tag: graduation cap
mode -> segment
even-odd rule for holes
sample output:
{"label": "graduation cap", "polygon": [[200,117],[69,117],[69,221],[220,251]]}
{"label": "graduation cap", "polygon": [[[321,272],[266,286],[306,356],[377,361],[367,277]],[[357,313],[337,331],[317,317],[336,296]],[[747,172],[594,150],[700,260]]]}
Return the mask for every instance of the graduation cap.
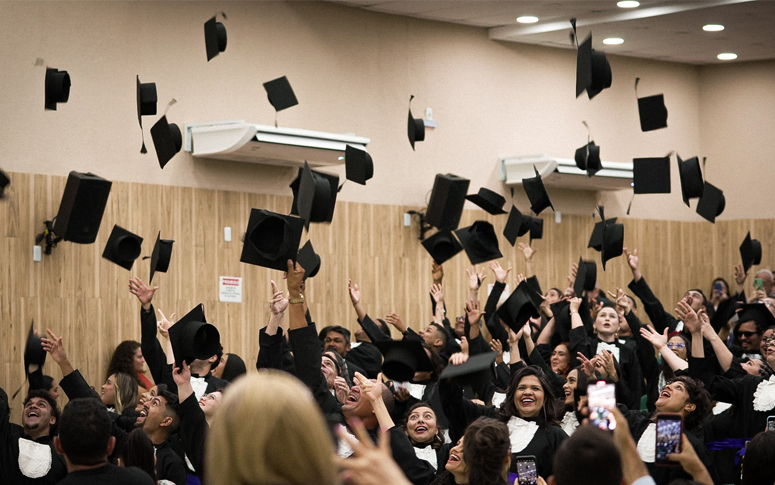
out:
{"label": "graduation cap", "polygon": [[57,103],[66,103],[69,98],[71,83],[70,77],[67,71],[60,71],[54,68],[46,68],[45,85],[45,110],[57,110]]}
{"label": "graduation cap", "polygon": [[151,283],[156,271],[166,273],[168,269],[172,251],[174,240],[160,239],[160,230],[159,232],[153,250],[151,257],[150,270],[149,284]]}
{"label": "graduation cap", "polygon": [[543,300],[542,296],[535,291],[526,281],[522,281],[503,304],[499,308],[495,314],[513,330],[517,332],[522,328],[529,318],[538,318],[539,314],[538,309]]}
{"label": "graduation cap", "polygon": [[757,322],[757,327],[767,328],[775,325],[775,317],[764,303],[746,303],[740,305],[741,310],[738,313],[739,320],[740,324],[751,321]]}
{"label": "graduation cap", "polygon": [[549,207],[554,211],[554,209],[541,177],[534,165],[535,177],[522,179],[522,183],[525,191],[531,204],[531,209],[537,216],[545,209]]}
{"label": "graduation cap", "polygon": [[493,227],[489,222],[483,221],[476,221],[471,226],[456,230],[455,233],[473,265],[503,257],[498,247],[498,241]]}
{"label": "graduation cap", "polygon": [[522,222],[526,217],[520,212],[516,206],[512,205],[503,233],[504,236],[511,245],[514,246],[518,237],[524,235],[529,229],[529,227],[525,227]]}
{"label": "graduation cap", "polygon": [[601,256],[603,270],[605,271],[606,262],[611,259],[623,255],[623,245],[624,231],[623,224],[618,223],[606,224],[603,212],[601,207],[600,213],[602,221],[602,233]]}
{"label": "graduation cap", "polygon": [[337,176],[311,170],[306,160],[301,175],[297,203],[297,207],[300,217],[304,220],[304,225],[308,231],[310,222],[324,222],[331,223],[335,207],[339,177]]}
{"label": "graduation cap", "polygon": [[424,141],[425,137],[425,127],[424,120],[420,118],[413,118],[411,110],[411,102],[414,96],[410,94],[408,118],[408,137],[413,150],[415,149],[415,142]]}
{"label": "graduation cap", "polygon": [[740,302],[733,298],[728,298],[720,302],[710,321],[711,325],[717,332],[726,325],[729,320],[733,317],[740,306]]}
{"label": "graduation cap", "polygon": [[182,138],[181,131],[178,125],[174,123],[168,123],[166,116],[165,114],[154,124],[150,131],[161,169],[182,149]]}
{"label": "graduation cap", "polygon": [[578,168],[587,172],[587,176],[591,177],[597,173],[602,167],[600,156],[600,147],[595,144],[594,141],[590,141],[589,143],[577,149],[574,157]]}
{"label": "graduation cap", "polygon": [[496,356],[496,352],[485,352],[485,353],[473,355],[464,363],[457,365],[448,364],[438,377],[441,379],[449,379],[456,378],[462,385],[478,382],[482,382],[482,377],[484,377],[495,361]]}
{"label": "graduation cap", "polygon": [[437,174],[435,178],[433,188],[430,197],[425,219],[428,224],[442,230],[455,230],[458,226],[465,202],[470,180],[451,174]]}
{"label": "graduation cap", "polygon": [[136,80],[137,115],[141,131],[141,136],[143,136],[143,142],[141,150],[141,153],[148,153],[144,143],[144,136],[142,132],[142,116],[155,115],[157,114],[157,91],[155,83],[141,83],[139,79],[139,75],[137,75]]}
{"label": "graduation cap", "polygon": [[751,266],[760,264],[762,255],[762,250],[760,241],[751,238],[750,230],[739,248],[745,274],[749,270]]}
{"label": "graduation cap", "polygon": [[702,197],[704,185],[698,157],[694,157],[684,161],[677,155],[678,166],[683,199],[686,205],[689,206],[689,199]]}
{"label": "graduation cap", "polygon": [[240,261],[246,263],[287,272],[287,260],[296,260],[304,223],[302,219],[296,217],[279,214],[266,210],[252,208],[245,235]]}
{"label": "graduation cap", "polygon": [[530,230],[529,228],[530,235],[530,240],[538,239],[542,239],[543,235],[544,221],[541,217],[534,217],[530,216]]}
{"label": "graduation cap", "polygon": [[587,247],[592,248],[598,251],[602,251],[602,245],[603,226],[606,225],[613,226],[616,222],[618,218],[613,218],[602,221],[596,223],[594,227]]}
{"label": "graduation cap", "polygon": [[700,198],[697,205],[696,212],[710,222],[715,223],[715,218],[723,213],[725,206],[725,198],[722,191],[713,185],[705,181],[703,190],[703,194]]}
{"label": "graduation cap", "polygon": [[4,192],[6,187],[10,184],[10,180],[6,173],[4,171],[0,170],[0,198],[4,198]]}
{"label": "graduation cap", "polygon": [[664,98],[663,94],[656,95],[640,98],[638,98],[638,107],[641,130],[645,132],[651,131],[667,127],[667,119],[668,113],[664,102]]}
{"label": "graduation cap", "polygon": [[[217,15],[206,21],[204,25],[204,31],[206,48],[207,60],[208,62],[220,53],[225,51],[227,44],[227,33],[224,25],[216,20]],[[220,12],[224,19],[226,19],[226,15]]]}
{"label": "graduation cap", "polygon": [[114,225],[103,252],[102,257],[128,270],[131,270],[134,260],[140,255],[143,238],[126,230],[118,225]]}
{"label": "graduation cap", "polygon": [[304,168],[303,166],[298,168],[297,176],[289,185],[292,191],[293,197],[291,210],[289,214],[299,216],[298,207],[298,197],[301,178]]}
{"label": "graduation cap", "polygon": [[466,199],[472,202],[492,215],[497,215],[507,213],[503,210],[503,206],[505,203],[505,198],[501,195],[491,190],[481,186],[477,194],[467,195]]}
{"label": "graduation cap", "polygon": [[646,194],[667,193],[671,193],[670,162],[670,156],[659,158],[639,158],[633,159],[633,180],[634,194]]}
{"label": "graduation cap", "polygon": [[589,99],[593,98],[603,90],[611,86],[612,80],[611,68],[604,52],[592,49],[592,37],[591,34],[578,46],[576,72],[576,98],[586,89]]}
{"label": "graduation cap", "polygon": [[596,264],[594,261],[584,261],[581,257],[579,260],[577,273],[574,285],[574,293],[580,298],[584,291],[591,291],[595,289],[597,275]]}
{"label": "graduation cap", "polygon": [[29,365],[38,365],[41,369],[45,363],[47,352],[43,349],[42,340],[39,336],[35,335],[34,328],[34,319],[30,325],[24,352],[24,363],[25,373],[29,375]]}
{"label": "graduation cap", "polygon": [[281,77],[265,83],[263,85],[267,93],[269,101],[274,108],[278,112],[299,104],[294,92],[286,76]]}
{"label": "graduation cap", "polygon": [[390,379],[397,381],[411,381],[416,372],[432,372],[434,368],[420,340],[414,339],[406,339],[402,340],[395,340],[379,341],[374,343],[384,357],[382,365],[382,371],[384,375]]}
{"label": "graduation cap", "polygon": [[447,230],[442,230],[429,237],[422,241],[422,245],[438,265],[442,264],[463,250],[463,247],[454,236],[452,232]]}
{"label": "graduation cap", "polygon": [[371,156],[364,150],[359,149],[348,144],[345,151],[345,157],[346,179],[362,185],[366,185],[366,181],[373,177],[373,162]]}
{"label": "graduation cap", "polygon": [[175,359],[176,366],[180,367],[184,360],[189,365],[196,359],[206,360],[222,351],[219,332],[215,326],[206,322],[203,305],[199,304],[187,314],[175,323],[169,330],[169,336]]}
{"label": "graduation cap", "polygon": [[314,277],[319,271],[321,264],[321,257],[315,252],[310,240],[309,239],[298,253],[297,257],[297,261],[305,271],[304,280]]}

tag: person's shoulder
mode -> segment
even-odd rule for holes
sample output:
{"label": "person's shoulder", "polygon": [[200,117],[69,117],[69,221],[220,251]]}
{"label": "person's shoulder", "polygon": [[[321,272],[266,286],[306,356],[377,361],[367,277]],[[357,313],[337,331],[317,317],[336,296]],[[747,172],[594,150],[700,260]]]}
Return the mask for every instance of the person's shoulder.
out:
{"label": "person's shoulder", "polygon": [[122,483],[144,485],[155,485],[155,483],[151,476],[141,469],[136,467],[116,467],[117,469],[122,470],[124,476],[128,480],[125,482],[114,482],[110,485],[124,485]]}

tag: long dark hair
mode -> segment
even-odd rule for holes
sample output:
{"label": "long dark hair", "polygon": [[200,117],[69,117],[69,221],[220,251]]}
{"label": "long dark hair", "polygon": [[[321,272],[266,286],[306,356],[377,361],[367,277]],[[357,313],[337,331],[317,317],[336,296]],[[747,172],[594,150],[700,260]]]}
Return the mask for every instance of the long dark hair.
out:
{"label": "long dark hair", "polygon": [[134,429],[122,442],[122,448],[119,455],[124,467],[135,467],[139,468],[145,472],[155,481],[157,480],[155,469],[155,453],[153,445],[147,434],[141,429]]}
{"label": "long dark hair", "polygon": [[137,381],[137,373],[134,367],[134,357],[137,349],[141,347],[141,343],[131,340],[124,340],[116,348],[113,353],[110,361],[105,379],[118,372],[124,373],[130,375]]}
{"label": "long dark hair", "polygon": [[544,393],[544,402],[536,420],[539,425],[557,424],[556,418],[557,414],[556,397],[549,381],[542,369],[536,366],[528,366],[520,369],[512,375],[509,385],[506,392],[506,398],[497,411],[498,418],[506,423],[513,416],[519,416],[514,399],[515,393],[520,381],[525,377],[530,376],[534,376],[539,380]]}
{"label": "long dark hair", "polygon": [[463,446],[464,450],[464,457],[468,470],[468,485],[505,485],[507,481],[503,479],[504,462],[510,451],[510,441],[508,428],[504,423],[492,418],[480,417],[468,426],[465,433]]}

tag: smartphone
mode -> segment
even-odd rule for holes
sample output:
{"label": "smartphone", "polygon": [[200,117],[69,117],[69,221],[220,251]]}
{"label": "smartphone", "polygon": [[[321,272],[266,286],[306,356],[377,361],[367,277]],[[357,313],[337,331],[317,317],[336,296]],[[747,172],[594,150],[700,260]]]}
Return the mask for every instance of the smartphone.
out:
{"label": "smartphone", "polygon": [[655,459],[655,464],[660,465],[676,465],[677,463],[668,460],[668,456],[673,453],[680,453],[682,436],[683,420],[681,414],[662,413],[658,413],[656,423],[656,436]]}
{"label": "smartphone", "polygon": [[535,456],[529,455],[527,456],[517,456],[516,460],[517,462],[517,472],[518,476],[517,481],[517,485],[537,485],[537,473]]}
{"label": "smartphone", "polygon": [[775,416],[768,416],[767,420],[766,431],[775,431]]}
{"label": "smartphone", "polygon": [[753,285],[754,290],[758,291],[762,291],[764,290],[764,286],[762,278],[754,278]]}
{"label": "smartphone", "polygon": [[615,384],[602,381],[598,381],[597,383],[589,385],[587,389],[587,397],[588,403],[590,424],[604,430],[614,431],[616,424],[615,418],[609,409],[616,406]]}
{"label": "smartphone", "polygon": [[714,285],[714,290],[718,291],[719,292],[723,292],[724,286],[723,288],[723,283],[719,281],[717,281]]}

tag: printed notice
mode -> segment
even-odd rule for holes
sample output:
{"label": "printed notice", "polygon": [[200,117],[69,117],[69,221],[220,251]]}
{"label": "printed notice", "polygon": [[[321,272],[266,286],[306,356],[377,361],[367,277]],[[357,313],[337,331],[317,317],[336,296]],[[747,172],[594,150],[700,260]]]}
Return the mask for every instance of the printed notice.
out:
{"label": "printed notice", "polygon": [[236,277],[220,276],[219,293],[219,300],[222,302],[242,303],[242,277]]}

